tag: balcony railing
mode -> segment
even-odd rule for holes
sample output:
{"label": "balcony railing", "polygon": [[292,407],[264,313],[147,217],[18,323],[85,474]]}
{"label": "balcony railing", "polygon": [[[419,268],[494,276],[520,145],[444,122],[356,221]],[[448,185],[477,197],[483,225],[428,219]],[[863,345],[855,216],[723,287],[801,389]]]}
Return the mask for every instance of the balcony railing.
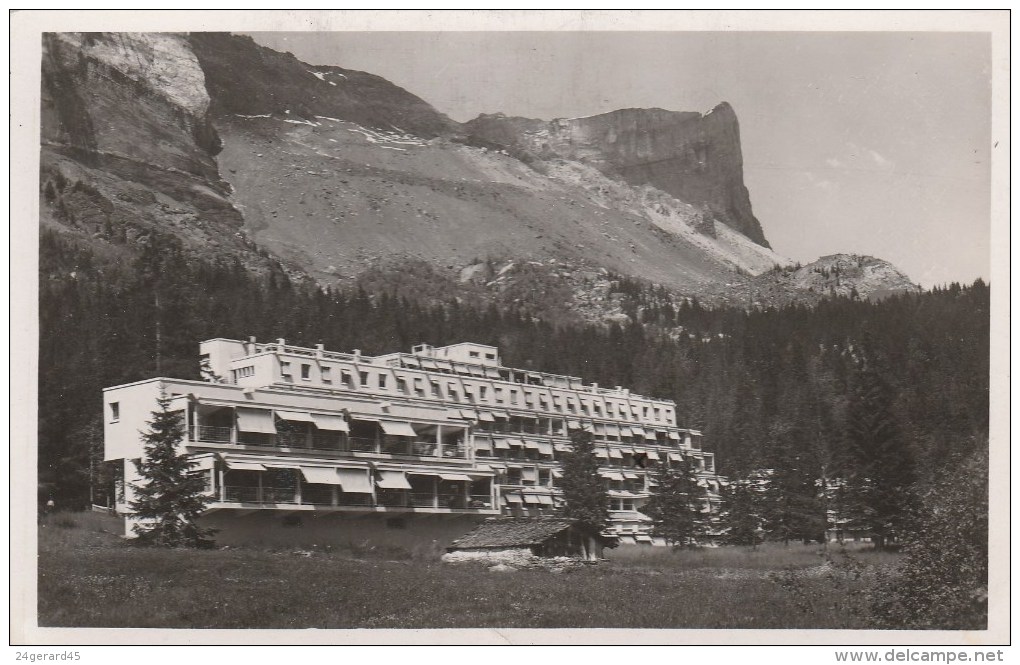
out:
{"label": "balcony railing", "polygon": [[492,497],[487,494],[469,495],[446,493],[440,494],[397,491],[379,492],[374,502],[371,493],[345,493],[341,491],[334,493],[331,487],[307,486],[301,488],[300,502],[295,488],[235,486],[223,487],[223,501],[230,503],[265,505],[277,505],[281,504],[354,507],[444,508],[460,510],[492,510]]}
{"label": "balcony railing", "polygon": [[[229,427],[198,425],[191,428],[191,441],[197,443],[229,443],[254,446],[298,448],[344,452],[361,452],[376,453],[409,458],[440,457],[439,445],[434,441],[412,440],[394,442],[365,437],[342,436],[338,433],[306,432],[279,432],[275,434],[246,432]],[[467,459],[467,449],[463,444],[451,443],[443,446],[441,459]]]}

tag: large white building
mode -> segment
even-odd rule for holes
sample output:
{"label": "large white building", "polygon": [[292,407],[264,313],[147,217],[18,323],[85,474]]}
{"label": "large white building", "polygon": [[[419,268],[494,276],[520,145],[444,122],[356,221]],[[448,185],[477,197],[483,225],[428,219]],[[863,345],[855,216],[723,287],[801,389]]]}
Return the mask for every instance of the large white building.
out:
{"label": "large white building", "polygon": [[648,498],[657,464],[677,464],[684,456],[694,463],[707,490],[706,511],[719,499],[713,455],[702,450],[700,432],[677,427],[674,402],[637,395],[626,389],[585,385],[580,378],[502,367],[496,347],[464,342],[446,347],[416,346],[412,351],[373,357],[276,343],[214,339],[200,344],[204,381],[158,378],[105,389],[105,460],[117,462],[117,508],[130,534],[132,485],[140,481],[132,461],[144,454],[140,433],[145,430],[161,390],[172,398],[171,408],[184,414],[187,436],[183,444],[207,474],[213,500],[202,520],[218,530],[217,542],[425,544],[444,546],[489,515],[552,515],[562,503],[558,482],[562,453],[569,451],[569,433],[582,428],[593,432],[611,500],[611,533],[626,543],[653,543],[648,518],[637,510]]}

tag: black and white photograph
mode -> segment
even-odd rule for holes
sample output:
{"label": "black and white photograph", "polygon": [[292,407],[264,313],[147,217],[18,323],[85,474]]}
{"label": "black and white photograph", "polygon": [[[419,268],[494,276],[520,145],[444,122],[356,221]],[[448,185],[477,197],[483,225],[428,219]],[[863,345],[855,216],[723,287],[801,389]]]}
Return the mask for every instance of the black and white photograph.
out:
{"label": "black and white photograph", "polygon": [[[611,644],[964,645],[986,655],[1009,642],[1009,11],[838,12],[402,11],[190,12],[13,12],[11,42],[29,45],[12,64],[12,322],[12,446],[12,644]],[[833,647],[819,659],[852,659]]]}

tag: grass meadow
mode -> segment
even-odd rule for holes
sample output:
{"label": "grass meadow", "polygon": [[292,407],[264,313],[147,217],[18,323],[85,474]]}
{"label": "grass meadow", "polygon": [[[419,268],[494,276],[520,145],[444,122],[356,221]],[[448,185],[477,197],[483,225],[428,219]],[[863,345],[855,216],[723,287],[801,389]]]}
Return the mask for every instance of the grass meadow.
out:
{"label": "grass meadow", "polygon": [[39,525],[39,622],[41,626],[96,627],[249,628],[764,628],[867,629],[866,595],[878,572],[895,565],[895,555],[864,551],[824,550],[819,546],[771,544],[757,549],[726,547],[674,552],[665,548],[628,547],[609,551],[607,562],[559,572],[536,568],[497,573],[480,564],[444,564],[431,552],[355,550],[301,551],[238,548],[191,551],[138,548],[118,538],[115,518],[96,513],[52,515]]}

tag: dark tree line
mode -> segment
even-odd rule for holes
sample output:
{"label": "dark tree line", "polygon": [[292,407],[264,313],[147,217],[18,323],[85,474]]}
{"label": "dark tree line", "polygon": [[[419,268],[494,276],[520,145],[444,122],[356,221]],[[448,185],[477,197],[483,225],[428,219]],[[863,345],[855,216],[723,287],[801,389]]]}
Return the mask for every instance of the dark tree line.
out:
{"label": "dark tree line", "polygon": [[[877,473],[895,472],[897,492],[912,482],[927,483],[952,455],[985,444],[988,424],[989,288],[982,282],[893,297],[878,303],[836,298],[812,308],[797,306],[768,310],[708,309],[692,302],[660,307],[640,325],[551,324],[514,305],[468,306],[451,297],[426,304],[360,289],[330,290],[293,280],[278,266],[254,274],[238,261],[211,262],[188,255],[174,239],[150,234],[135,258],[100,256],[66,236],[44,231],[40,253],[39,491],[56,496],[63,506],[85,504],[101,441],[101,388],[156,376],[198,379],[197,342],[214,337],[285,339],[292,343],[375,354],[409,349],[415,343],[445,344],[468,340],[499,346],[506,365],[580,376],[604,386],[624,385],[642,393],[676,400],[679,425],[702,429],[720,472],[738,478],[756,469],[776,469],[777,498],[769,518],[776,538],[787,539],[818,531],[816,506],[811,506],[814,478],[841,476],[880,481]],[[908,459],[907,475],[884,466],[861,467],[876,456]],[[628,283],[629,299],[663,301],[663,294]]]}

